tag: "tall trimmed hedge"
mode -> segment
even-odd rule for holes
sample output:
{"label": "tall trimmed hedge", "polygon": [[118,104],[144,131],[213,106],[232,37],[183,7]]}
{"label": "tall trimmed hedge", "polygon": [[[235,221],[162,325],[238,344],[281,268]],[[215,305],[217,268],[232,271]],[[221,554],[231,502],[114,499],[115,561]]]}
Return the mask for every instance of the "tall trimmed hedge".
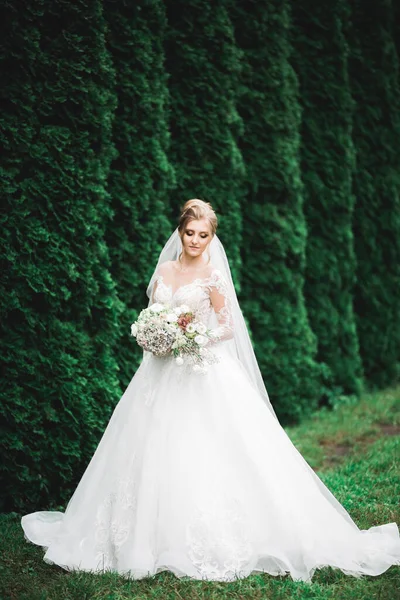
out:
{"label": "tall trimmed hedge", "polygon": [[322,398],[359,391],[361,372],[352,308],[352,292],[364,371],[369,383],[382,386],[398,380],[400,356],[400,139],[398,6],[391,0],[368,7],[359,0],[345,1],[312,5],[309,0],[166,1],[93,0],[18,2],[0,4],[1,109],[0,123],[2,198],[0,217],[1,316],[0,323],[1,394],[0,425],[1,451],[0,511],[44,508],[67,502],[98,443],[114,407],[133,374],[142,355],[129,334],[129,325],[147,300],[144,290],[162,245],[174,226],[182,203],[192,196],[211,201],[222,219],[218,233],[226,247],[245,316],[251,326],[256,352],[273,403],[282,422],[295,422],[312,411]]}
{"label": "tall trimmed hedge", "polygon": [[115,102],[113,91],[114,75],[105,48],[105,28],[100,1],[67,3],[56,0],[45,5],[10,5],[2,20],[1,50],[3,70],[1,125],[3,153],[1,163],[3,190],[1,221],[1,296],[1,346],[2,378],[1,439],[2,449],[0,510],[35,508],[66,501],[75,487],[103,431],[119,392],[116,364],[112,352],[119,306],[109,269],[108,250],[102,238],[109,211],[109,199],[105,189],[108,170],[113,153],[111,142],[111,125]]}
{"label": "tall trimmed hedge", "polygon": [[187,199],[196,197],[211,202],[221,217],[218,233],[224,243],[236,283],[239,288],[241,260],[240,254],[242,221],[240,202],[244,172],[242,157],[237,145],[242,125],[235,106],[238,92],[241,58],[235,43],[232,24],[228,12],[229,0],[214,3],[203,0],[166,0],[169,27],[166,46],[167,69],[169,74],[169,87],[171,99],[170,123],[171,133],[171,161],[176,170],[176,189],[171,196],[171,204],[176,220],[180,208]]}
{"label": "tall trimmed hedge", "polygon": [[351,53],[350,61],[352,92],[356,105],[353,134],[357,155],[357,166],[354,178],[354,191],[356,198],[354,222],[355,245],[358,263],[355,296],[355,305],[361,352],[366,378],[369,384],[381,387],[399,380],[400,368],[400,123],[400,102],[399,57],[396,50],[394,29],[393,6],[390,0],[367,7],[363,2],[352,0],[353,26],[350,33]]}
{"label": "tall trimmed hedge", "polygon": [[303,294],[305,261],[306,233],[299,162],[299,141],[300,113],[297,78],[290,63],[291,49],[289,40],[290,18],[288,2],[280,0],[242,0],[237,2],[235,17],[236,40],[245,57],[242,94],[240,98],[239,111],[245,125],[245,133],[240,146],[247,167],[247,192],[242,205],[244,221],[243,249],[242,306],[252,328],[256,353],[273,405],[280,418],[285,422],[297,420],[315,408],[321,395],[320,366],[315,362],[316,340],[308,324]]}
{"label": "tall trimmed hedge", "polygon": [[168,217],[168,198],[173,181],[173,172],[167,156],[169,137],[167,118],[168,114],[168,94],[164,64],[164,50],[163,45],[166,29],[165,7],[161,0],[140,0],[136,3],[129,0],[106,0],[104,5],[106,17],[110,27],[109,46],[116,73],[116,88],[118,96],[118,104],[113,125],[113,139],[118,155],[112,163],[108,188],[112,201],[113,216],[107,228],[106,239],[109,246],[112,262],[111,272],[124,307],[118,322],[118,335],[115,347],[115,355],[118,361],[121,386],[125,389],[144,354],[130,335],[130,325],[137,317],[139,312],[147,303],[145,291],[159,254],[172,229]]}
{"label": "tall trimmed hedge", "polygon": [[333,401],[341,394],[359,394],[362,386],[362,368],[353,305],[356,264],[352,228],[354,201],[352,190],[352,176],[355,166],[355,153],[352,138],[352,124],[353,102],[351,97],[348,70],[348,44],[345,36],[348,29],[350,11],[346,0],[331,2],[326,0],[315,4],[310,0],[292,1],[293,17],[292,35],[294,47],[293,60],[299,78],[302,113],[301,141],[302,177],[304,184],[304,209],[308,229],[306,253],[305,292],[307,310],[312,328],[318,339],[318,360],[328,365],[331,371],[328,402]]}

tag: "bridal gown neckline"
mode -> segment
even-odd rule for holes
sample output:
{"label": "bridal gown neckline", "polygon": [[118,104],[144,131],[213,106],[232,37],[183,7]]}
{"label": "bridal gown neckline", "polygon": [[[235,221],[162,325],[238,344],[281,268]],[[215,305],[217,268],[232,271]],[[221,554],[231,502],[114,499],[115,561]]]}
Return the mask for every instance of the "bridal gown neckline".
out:
{"label": "bridal gown neckline", "polygon": [[164,276],[160,274],[157,276],[157,280],[167,289],[171,292],[171,298],[173,299],[178,291],[189,287],[193,285],[199,285],[200,283],[204,283],[212,280],[214,274],[219,270],[214,268],[211,272],[209,276],[204,278],[197,278],[187,284],[184,284],[176,288],[174,292],[172,284],[167,284],[164,279]]}

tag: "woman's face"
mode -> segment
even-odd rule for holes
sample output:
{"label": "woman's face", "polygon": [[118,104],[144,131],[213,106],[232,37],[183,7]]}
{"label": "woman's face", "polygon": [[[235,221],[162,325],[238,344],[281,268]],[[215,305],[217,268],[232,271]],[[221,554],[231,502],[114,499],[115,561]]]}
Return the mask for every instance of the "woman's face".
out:
{"label": "woman's face", "polygon": [[210,225],[207,219],[193,219],[186,224],[181,236],[182,244],[185,252],[194,258],[201,255],[206,249],[212,238],[212,235]]}

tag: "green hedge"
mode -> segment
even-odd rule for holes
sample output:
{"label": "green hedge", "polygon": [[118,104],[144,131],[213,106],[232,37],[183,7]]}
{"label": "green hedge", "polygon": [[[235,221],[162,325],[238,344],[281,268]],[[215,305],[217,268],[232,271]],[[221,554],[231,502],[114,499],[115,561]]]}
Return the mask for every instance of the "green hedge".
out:
{"label": "green hedge", "polygon": [[174,181],[174,175],[167,155],[169,140],[167,117],[168,101],[163,45],[166,28],[165,6],[161,0],[142,0],[135,2],[128,0],[105,0],[105,15],[109,25],[109,47],[116,73],[116,86],[118,101],[113,127],[113,139],[118,155],[112,163],[108,186],[112,201],[113,216],[107,227],[106,238],[112,261],[111,273],[124,307],[118,322],[118,335],[114,349],[119,368],[119,375],[122,388],[127,386],[142,358],[143,353],[130,335],[130,325],[137,317],[140,310],[147,305],[146,288],[163,245],[171,232],[171,226],[168,217],[168,196]]}
{"label": "green hedge", "polygon": [[397,4],[388,0],[370,7],[358,0],[313,4],[308,0],[223,0],[217,3],[204,0],[137,0],[81,0],[1,3],[0,38],[2,110],[0,114],[2,201],[0,224],[1,362],[2,366],[0,424],[2,451],[0,510],[27,510],[67,501],[97,445],[113,409],[137,367],[142,355],[129,334],[129,325],[146,302],[145,289],[161,247],[176,224],[181,205],[192,196],[211,201],[222,220],[218,232],[226,248],[245,317],[251,327],[256,352],[272,402],[283,423],[298,420],[315,409],[321,400],[331,402],[341,394],[359,392],[362,376],[357,337],[367,382],[381,387],[398,379],[400,352],[400,161],[399,157],[400,126]]}
{"label": "green hedge", "polygon": [[358,263],[355,296],[355,306],[361,351],[366,379],[370,385],[382,387],[398,381],[400,372],[400,129],[400,100],[399,59],[394,41],[393,28],[394,24],[392,3],[386,0],[373,8],[358,1],[352,1],[353,15],[350,35],[351,53],[350,68],[353,97],[356,103],[353,137],[357,153],[357,166],[354,177],[354,191],[356,198],[354,221],[355,245]]}
{"label": "green hedge", "polygon": [[3,94],[1,121],[3,155],[1,161],[4,210],[1,217],[2,272],[1,345],[2,378],[1,433],[2,450],[0,511],[43,506],[50,498],[65,501],[73,490],[97,444],[119,393],[116,362],[112,352],[119,306],[109,268],[108,251],[103,239],[105,221],[109,214],[109,200],[105,187],[109,163],[112,157],[111,124],[115,103],[113,91],[114,74],[105,51],[104,24],[100,2],[77,2],[73,4],[55,1],[43,8],[10,6],[2,24]]}
{"label": "green hedge", "polygon": [[300,114],[297,79],[289,60],[291,53],[289,38],[290,22],[288,2],[279,0],[271,1],[244,0],[237,3],[235,19],[236,39],[245,56],[243,84],[239,107],[245,126],[245,133],[241,146],[247,169],[247,193],[243,199],[242,209],[244,217],[242,295],[242,305],[253,332],[256,352],[271,400],[279,417],[286,422],[298,420],[317,406],[322,393],[320,366],[315,362],[316,340],[309,326],[303,297],[306,233],[299,162],[299,138]]}
{"label": "green hedge", "polygon": [[204,0],[167,0],[166,5],[169,28],[166,45],[166,63],[169,76],[169,86],[171,101],[170,121],[171,135],[171,160],[176,170],[176,188],[169,200],[174,214],[177,218],[181,206],[187,199],[196,197],[211,202],[221,217],[221,224],[218,233],[226,248],[235,280],[239,290],[241,259],[240,255],[242,220],[240,202],[244,172],[243,160],[237,144],[242,125],[236,109],[240,69],[240,56],[234,40],[232,24],[227,9],[230,3],[226,0],[214,3]]}
{"label": "green hedge", "polygon": [[350,14],[347,0],[331,2],[325,0],[316,4],[310,0],[293,1],[293,62],[299,77],[302,112],[301,143],[301,163],[304,186],[304,208],[308,230],[306,254],[305,295],[310,324],[318,340],[318,360],[328,365],[331,375],[325,401],[334,403],[343,394],[360,394],[362,382],[362,368],[353,305],[353,297],[356,265],[352,227],[354,200],[352,192],[352,177],[355,166],[355,154],[352,137],[353,102],[351,96],[348,69],[348,44],[345,36],[348,28]]}

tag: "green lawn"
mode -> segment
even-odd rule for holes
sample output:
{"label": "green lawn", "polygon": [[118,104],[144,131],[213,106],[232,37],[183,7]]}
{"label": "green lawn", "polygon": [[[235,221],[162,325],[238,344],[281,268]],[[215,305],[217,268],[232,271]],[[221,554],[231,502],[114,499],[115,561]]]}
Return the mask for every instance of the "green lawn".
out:
{"label": "green lawn", "polygon": [[[396,600],[400,598],[400,567],[393,567],[380,577],[352,578],[330,568],[316,571],[312,584],[296,583],[289,578],[255,575],[233,583],[216,583],[176,579],[172,574],[165,572],[147,580],[130,581],[112,574],[93,575],[86,573],[69,573],[55,566],[44,563],[42,549],[25,541],[19,522],[20,514],[0,515],[1,552],[0,577],[0,600],[84,600],[169,599],[173,600],[222,599],[326,600]],[[324,411],[299,426],[286,429],[291,439],[361,528],[393,521],[400,523],[400,510],[398,502],[400,491],[399,457],[400,453],[400,388],[376,394],[365,395],[359,403],[346,405],[332,412]]]}

